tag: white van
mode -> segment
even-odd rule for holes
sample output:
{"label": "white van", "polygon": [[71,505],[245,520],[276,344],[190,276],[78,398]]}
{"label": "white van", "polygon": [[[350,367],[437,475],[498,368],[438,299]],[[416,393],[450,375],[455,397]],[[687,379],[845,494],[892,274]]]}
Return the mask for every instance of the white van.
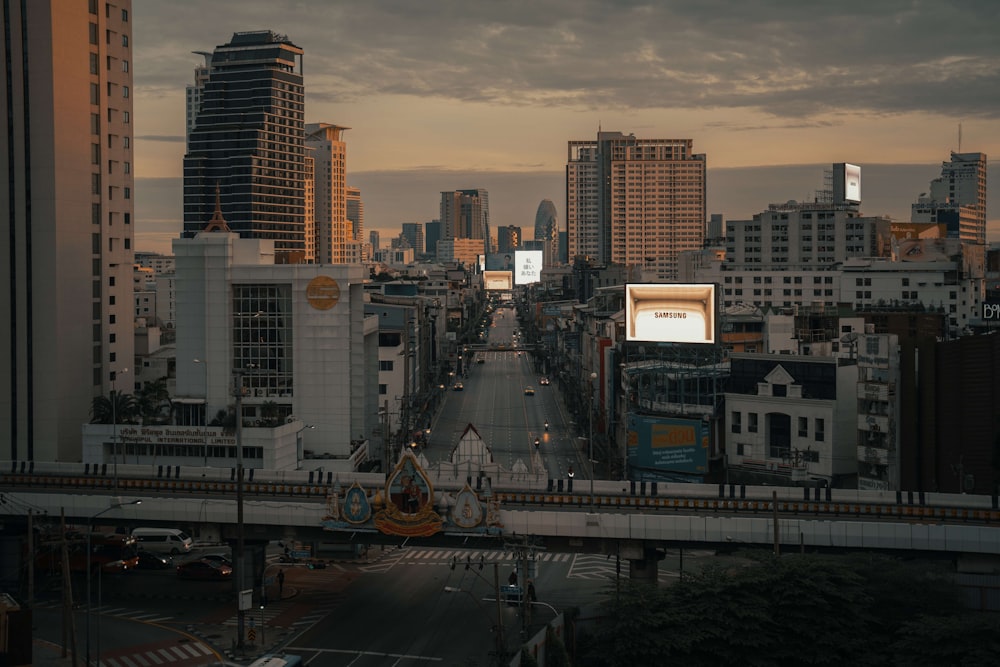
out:
{"label": "white van", "polygon": [[145,527],[140,527],[132,530],[132,535],[136,538],[139,548],[150,552],[163,553],[174,555],[185,554],[189,553],[193,544],[191,537],[181,530],[173,528]]}

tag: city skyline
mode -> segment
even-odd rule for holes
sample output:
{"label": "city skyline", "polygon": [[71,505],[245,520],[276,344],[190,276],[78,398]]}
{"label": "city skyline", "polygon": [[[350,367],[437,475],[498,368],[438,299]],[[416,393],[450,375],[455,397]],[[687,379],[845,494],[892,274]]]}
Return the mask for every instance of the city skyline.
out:
{"label": "city skyline", "polygon": [[[863,211],[908,220],[909,208],[954,149],[997,155],[1000,132],[997,29],[1000,15],[990,3],[893,3],[746,7],[729,1],[680,8],[601,2],[582,5],[552,1],[512,6],[506,3],[435,3],[412,8],[378,1],[350,7],[307,1],[288,3],[178,1],[168,5],[135,0],[136,166],[138,249],[147,249],[148,239],[180,229],[181,206],[179,185],[185,134],[184,91],[202,58],[191,51],[210,50],[241,30],[273,29],[303,47],[307,122],[329,122],[353,128],[346,133],[348,185],[360,187],[366,208],[366,230],[380,229],[388,239],[398,234],[401,223],[436,219],[438,191],[477,188],[489,190],[495,225],[530,226],[540,200],[550,198],[564,220],[564,170],[566,142],[602,130],[692,140],[708,158],[708,212],[745,219],[775,200],[805,199],[822,186],[822,170],[841,160],[879,169],[863,171]],[[996,240],[999,215],[995,204],[989,207],[989,239]]]}

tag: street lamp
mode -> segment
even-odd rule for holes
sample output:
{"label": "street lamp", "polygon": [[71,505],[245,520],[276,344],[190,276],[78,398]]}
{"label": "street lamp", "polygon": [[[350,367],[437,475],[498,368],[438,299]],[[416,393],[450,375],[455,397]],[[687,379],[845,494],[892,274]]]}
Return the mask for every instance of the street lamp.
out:
{"label": "street lamp", "polygon": [[594,478],[595,474],[594,467],[593,444],[594,397],[593,394],[593,385],[598,376],[596,372],[591,372],[590,377],[590,406],[589,404],[590,413],[588,421],[589,429],[589,436],[588,440],[590,465],[590,487],[591,503],[592,509],[594,504]]}
{"label": "street lamp", "polygon": [[[85,652],[86,660],[85,664],[89,667],[91,663],[90,655],[90,640],[91,634],[90,629],[91,607],[91,580],[92,576],[91,563],[92,543],[93,521],[100,516],[108,511],[128,505],[137,505],[141,504],[142,500],[134,500],[124,503],[118,502],[113,504],[90,517],[87,524],[88,528],[86,545],[87,549],[86,562],[87,579],[86,594],[87,601],[86,620],[86,642]],[[100,637],[98,633],[97,653],[98,663],[100,662]],[[100,573],[103,568],[103,563],[99,572],[99,578]]]}
{"label": "street lamp", "polygon": [[203,446],[203,466],[207,468],[208,450],[208,435],[207,431],[208,419],[208,406],[207,402],[208,394],[207,378],[208,368],[207,363],[203,360],[195,357],[191,362],[202,367],[204,376],[204,401],[202,409]]}
{"label": "street lamp", "polygon": [[113,436],[112,440],[113,456],[114,494],[116,498],[118,493],[118,472],[117,468],[118,458],[117,433],[117,405],[118,399],[116,389],[116,380],[119,373],[124,374],[128,372],[128,368],[122,368],[120,371],[111,371],[111,382],[112,386],[111,395],[112,419],[113,425]]}

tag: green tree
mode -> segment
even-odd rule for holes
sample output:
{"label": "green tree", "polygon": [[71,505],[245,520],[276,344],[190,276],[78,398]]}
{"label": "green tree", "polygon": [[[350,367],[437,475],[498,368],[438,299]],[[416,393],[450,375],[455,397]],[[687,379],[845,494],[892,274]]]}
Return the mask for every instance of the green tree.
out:
{"label": "green tree", "polygon": [[[923,617],[931,614],[953,619],[963,615],[956,585],[933,566],[904,563],[877,555],[841,556],[796,555],[779,558],[760,554],[742,564],[707,567],[700,572],[688,574],[677,584],[663,589],[627,582],[607,604],[602,624],[579,640],[578,664],[615,667],[642,664],[701,666],[735,664],[765,667],[791,665],[893,665],[895,653],[911,646],[915,655],[922,655],[915,642],[927,636],[911,630],[906,644],[896,644],[905,628],[920,627]],[[959,642],[954,642],[954,650],[943,654],[949,659],[958,654]],[[936,664],[964,666],[972,663],[945,661]]]}
{"label": "green tree", "polygon": [[273,401],[266,401],[261,404],[261,417],[265,426],[273,427],[281,424],[280,413],[280,409],[277,403]]}
{"label": "green tree", "polygon": [[169,418],[172,408],[172,402],[167,387],[167,377],[161,377],[154,381],[144,383],[137,396],[138,410],[142,425],[158,424],[165,423]]}
{"label": "green tree", "polygon": [[120,424],[133,423],[138,413],[139,408],[137,398],[131,394],[112,390],[109,396],[97,396],[92,400],[91,411],[91,424],[109,424],[116,423]]}

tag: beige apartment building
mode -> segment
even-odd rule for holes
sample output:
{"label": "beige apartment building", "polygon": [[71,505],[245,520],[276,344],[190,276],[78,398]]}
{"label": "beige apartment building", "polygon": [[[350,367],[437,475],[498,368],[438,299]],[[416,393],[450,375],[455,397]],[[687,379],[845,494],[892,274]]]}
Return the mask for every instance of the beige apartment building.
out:
{"label": "beige apartment building", "polygon": [[0,168],[10,196],[5,196],[8,233],[0,235],[0,255],[6,268],[0,281],[0,349],[8,351],[0,360],[0,440],[5,446],[4,459],[44,461],[80,461],[82,424],[89,422],[93,398],[113,390],[134,391],[133,290],[132,22],[131,0],[101,1],[36,0],[9,4],[3,18],[7,43],[2,55],[10,86],[0,88],[7,129],[0,137],[5,159]]}
{"label": "beige apartment building", "polygon": [[569,262],[581,255],[601,263],[616,263],[641,269],[644,280],[667,282],[677,280],[678,256],[681,252],[699,249],[703,246],[706,216],[706,160],[704,154],[694,154],[692,139],[641,139],[618,132],[599,132],[596,141],[569,141],[566,176],[567,228]]}

